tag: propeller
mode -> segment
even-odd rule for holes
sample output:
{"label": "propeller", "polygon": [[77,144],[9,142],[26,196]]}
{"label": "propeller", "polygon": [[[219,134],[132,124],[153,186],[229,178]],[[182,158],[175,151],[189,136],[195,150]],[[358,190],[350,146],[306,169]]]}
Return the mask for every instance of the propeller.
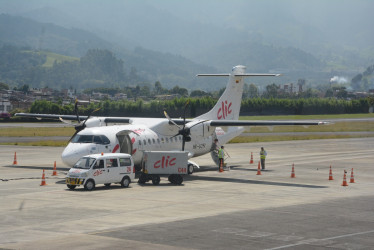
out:
{"label": "propeller", "polygon": [[[165,116],[171,123],[179,128],[179,130],[177,134],[173,136],[172,137],[172,138],[177,136],[182,135],[182,151],[184,151],[185,145],[186,142],[190,142],[191,141],[190,130],[191,127],[186,126],[186,111],[187,107],[189,104],[189,99],[184,106],[183,123],[183,127],[180,126],[173,121],[167,113],[168,112],[164,111]],[[192,125],[195,126],[196,124]]]}
{"label": "propeller", "polygon": [[[79,102],[76,98],[75,104],[74,111],[77,117],[78,125],[75,125],[75,130],[76,130],[72,137],[70,138],[68,142],[70,142],[76,134],[83,130],[86,126],[85,123],[86,125],[87,120],[89,120],[90,116],[95,112],[96,112],[102,108],[98,108],[96,109],[91,111],[85,120],[81,124],[80,118],[78,112],[78,106]],[[60,120],[62,120],[61,117]]]}

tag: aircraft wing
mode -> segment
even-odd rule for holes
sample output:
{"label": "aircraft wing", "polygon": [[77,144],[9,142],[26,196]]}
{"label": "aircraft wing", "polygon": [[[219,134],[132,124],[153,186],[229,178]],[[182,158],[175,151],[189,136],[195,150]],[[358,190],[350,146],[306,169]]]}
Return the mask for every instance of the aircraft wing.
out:
{"label": "aircraft wing", "polygon": [[[26,113],[16,113],[15,116],[30,117],[30,118],[45,119],[54,119],[58,120],[61,118],[65,120],[77,120],[77,116],[75,115],[62,115],[48,114],[44,114]],[[79,116],[80,119],[83,120],[87,119],[88,116]]]}
{"label": "aircraft wing", "polygon": [[328,122],[312,121],[258,121],[230,120],[211,120],[210,123],[208,122],[210,126],[218,127],[225,126],[268,126],[287,125],[322,125],[329,124]]}
{"label": "aircraft wing", "polygon": [[[51,119],[60,120],[60,118],[64,120],[78,121],[77,120],[77,116],[75,115],[64,115],[48,114],[44,114],[26,113],[16,113],[15,116],[19,116],[26,117],[41,119]],[[102,117],[104,122],[109,123],[131,123],[131,118],[121,117]],[[80,121],[85,120],[89,117],[87,116],[79,116]]]}

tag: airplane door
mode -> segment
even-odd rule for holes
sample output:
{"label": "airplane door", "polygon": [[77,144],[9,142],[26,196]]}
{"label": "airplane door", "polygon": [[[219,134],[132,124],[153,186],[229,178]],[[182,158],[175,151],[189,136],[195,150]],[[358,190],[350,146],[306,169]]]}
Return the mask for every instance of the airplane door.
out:
{"label": "airplane door", "polygon": [[122,131],[118,133],[117,132],[116,136],[118,140],[120,148],[120,153],[126,153],[131,155],[133,149],[131,139],[129,135],[129,133],[132,131]]}

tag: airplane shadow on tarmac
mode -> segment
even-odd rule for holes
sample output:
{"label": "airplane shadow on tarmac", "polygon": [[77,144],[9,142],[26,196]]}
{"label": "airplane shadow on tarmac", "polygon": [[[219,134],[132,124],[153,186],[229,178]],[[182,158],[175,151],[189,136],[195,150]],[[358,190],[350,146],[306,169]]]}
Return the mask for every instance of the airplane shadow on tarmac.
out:
{"label": "airplane shadow on tarmac", "polygon": [[[196,180],[213,181],[226,182],[239,183],[258,184],[265,185],[284,186],[288,186],[306,188],[327,188],[327,186],[313,185],[302,184],[288,183],[280,182],[264,181],[241,179],[222,177],[200,176],[189,175],[184,178],[184,181],[192,181]],[[199,172],[212,171],[217,171],[217,167],[214,168],[210,167],[206,167],[202,166],[198,171]],[[236,166],[230,166],[231,170],[237,170],[254,171],[252,172],[257,171],[257,169],[253,169],[239,168]],[[273,170],[265,170],[265,172],[269,172]]]}

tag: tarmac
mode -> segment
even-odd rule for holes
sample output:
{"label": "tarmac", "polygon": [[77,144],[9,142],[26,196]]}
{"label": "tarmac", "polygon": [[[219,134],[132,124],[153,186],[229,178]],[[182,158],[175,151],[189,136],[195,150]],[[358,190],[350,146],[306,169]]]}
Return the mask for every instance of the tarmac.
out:
{"label": "tarmac", "polygon": [[[374,249],[374,138],[297,141],[240,144],[227,144],[225,148],[231,157],[225,160],[230,168],[220,174],[209,155],[191,159],[201,165],[201,169],[190,176],[185,176],[181,186],[171,185],[166,178],[161,178],[160,185],[131,183],[130,188],[121,188],[119,184],[109,187],[99,186],[93,191],[89,192],[80,187],[73,191],[69,190],[64,183],[64,177],[69,168],[63,165],[60,156],[64,148],[42,147],[0,146],[0,249],[125,249],[284,249]],[[261,145],[267,150],[266,170],[257,175],[257,166]],[[42,169],[46,169],[46,186],[41,186]],[[57,164],[58,176],[52,176],[53,161]],[[342,186],[344,170],[346,170],[348,186]],[[14,152],[17,152],[17,165],[13,166]],[[290,178],[293,163],[296,178]],[[331,165],[334,180],[328,180]],[[350,183],[352,167],[354,171],[354,183]],[[249,164],[251,152],[253,152],[254,164]]]}

